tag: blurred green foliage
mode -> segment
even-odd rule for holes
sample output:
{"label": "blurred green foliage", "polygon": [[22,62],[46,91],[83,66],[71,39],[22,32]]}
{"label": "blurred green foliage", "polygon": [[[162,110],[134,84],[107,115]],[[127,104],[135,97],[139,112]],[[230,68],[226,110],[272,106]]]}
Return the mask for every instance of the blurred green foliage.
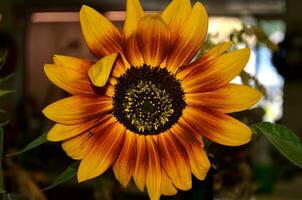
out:
{"label": "blurred green foliage", "polygon": [[[12,76],[13,78],[13,74],[11,74],[2,78],[0,78],[0,98],[1,98],[6,95],[11,93],[15,91],[8,89],[4,89],[2,88],[6,81],[8,81]],[[7,54],[7,51],[6,50],[0,58],[0,72],[1,74],[1,70],[4,66],[6,61]],[[8,122],[8,120],[7,120],[3,122],[0,122],[0,127],[1,127],[7,124]],[[0,108],[0,114],[2,114],[2,116],[5,112],[6,111]]]}

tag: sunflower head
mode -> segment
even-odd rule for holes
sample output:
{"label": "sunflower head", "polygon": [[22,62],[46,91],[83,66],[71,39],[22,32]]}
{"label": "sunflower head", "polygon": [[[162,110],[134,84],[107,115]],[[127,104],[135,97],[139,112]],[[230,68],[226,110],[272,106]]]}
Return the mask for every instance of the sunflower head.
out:
{"label": "sunflower head", "polygon": [[261,94],[256,90],[246,86],[228,83],[240,73],[248,61],[250,50],[245,49],[229,52],[232,43],[228,42],[220,44],[209,50],[193,62],[194,57],[201,48],[207,32],[208,20],[206,10],[199,1],[192,6],[189,0],[174,0],[159,14],[146,15],[138,0],[128,0],[124,27],[121,32],[101,14],[87,6],[81,7],[80,20],[84,38],[90,50],[96,57],[96,61],[58,55],[54,57],[54,64],[46,64],[44,67],[46,74],[51,81],[71,95],[46,107],[43,112],[47,117],[56,123],[48,134],[48,141],[62,141],[62,147],[69,156],[77,160],[81,160],[78,172],[78,180],[83,181],[100,175],[112,165],[115,176],[125,188],[132,177],[141,192],[146,187],[151,200],[157,200],[162,195],[175,195],[178,190],[190,190],[192,183],[191,173],[200,180],[204,179],[211,165],[203,148],[203,137],[223,145],[235,146],[247,143],[251,137],[251,130],[245,125],[226,114],[248,109],[260,100]]}

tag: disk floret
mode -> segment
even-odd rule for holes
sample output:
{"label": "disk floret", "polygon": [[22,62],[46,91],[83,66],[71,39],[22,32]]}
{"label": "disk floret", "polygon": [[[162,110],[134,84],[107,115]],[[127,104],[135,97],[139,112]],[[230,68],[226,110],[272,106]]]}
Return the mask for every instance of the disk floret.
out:
{"label": "disk floret", "polygon": [[154,134],[158,134],[170,128],[178,119],[180,117],[185,106],[184,93],[178,80],[165,69],[157,67],[152,68],[145,65],[138,68],[136,67],[132,67],[126,71],[126,73],[119,78],[115,88],[115,93],[113,99],[113,113],[116,118],[129,129],[134,132],[145,135]]}

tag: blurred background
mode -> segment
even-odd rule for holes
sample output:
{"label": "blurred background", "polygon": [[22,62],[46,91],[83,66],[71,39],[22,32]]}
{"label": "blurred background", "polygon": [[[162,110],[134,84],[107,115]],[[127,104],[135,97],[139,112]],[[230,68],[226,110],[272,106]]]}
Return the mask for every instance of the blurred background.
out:
{"label": "blurred background", "polygon": [[[82,4],[89,5],[101,12],[121,30],[125,14],[125,0],[0,0],[0,55],[7,51],[6,64],[0,72],[0,78],[14,73],[14,76],[1,83],[1,88],[13,88],[15,92],[0,99],[0,106],[6,113],[0,113],[0,121],[10,120],[5,127],[5,153],[14,152],[21,149],[32,140],[48,130],[53,125],[40,112],[45,106],[67,95],[63,91],[57,88],[46,78],[43,69],[44,63],[52,63],[53,54],[66,55],[94,59],[87,48],[82,37],[79,21],[79,11]],[[233,81],[255,86],[266,94],[257,107],[245,112],[234,114],[248,124],[262,120],[279,123],[286,125],[301,137],[302,133],[302,22],[302,1],[298,0],[202,0],[210,15],[208,37],[202,51],[211,46],[220,42],[231,40],[235,42],[235,48],[251,47],[252,54],[244,73]],[[252,143],[242,147],[228,148],[213,144],[208,151],[213,157],[215,168],[211,176],[213,180],[214,199],[302,200],[302,174],[300,170],[278,154],[265,138],[256,137]],[[46,143],[28,153],[4,159],[4,173],[6,190],[21,199],[93,199],[97,200],[148,199],[145,194],[138,192],[133,183],[125,190],[114,179],[110,170],[99,179],[79,184],[74,179],[52,189],[43,192],[39,189],[50,185],[55,178],[73,162],[65,155],[58,143]],[[140,0],[145,11],[159,11],[165,8],[170,0]],[[174,197],[162,199],[188,199],[195,191],[183,192]],[[197,188],[201,183],[195,180],[194,184]]]}

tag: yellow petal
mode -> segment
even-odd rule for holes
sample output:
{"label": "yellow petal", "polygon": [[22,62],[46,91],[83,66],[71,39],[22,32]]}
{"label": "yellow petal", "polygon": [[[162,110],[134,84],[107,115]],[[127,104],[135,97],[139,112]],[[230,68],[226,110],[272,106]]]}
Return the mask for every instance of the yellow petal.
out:
{"label": "yellow petal", "polygon": [[202,62],[204,63],[209,61],[221,55],[227,51],[233,44],[233,42],[226,42],[219,44],[215,46],[203,54],[198,60],[201,60],[198,62]]}
{"label": "yellow petal", "polygon": [[170,31],[168,27],[165,23],[159,16],[155,15],[142,17],[139,22],[137,30],[137,41],[144,59],[145,64],[152,66],[159,66],[166,56],[171,47],[171,40]]}
{"label": "yellow petal", "polygon": [[93,98],[85,96],[72,96],[58,101],[49,105],[42,111],[45,116],[51,120],[62,124],[71,125],[80,123],[88,121],[97,118],[103,114],[108,113],[112,110],[112,99],[106,96],[94,97]]}
{"label": "yellow petal", "polygon": [[251,140],[251,132],[250,128],[241,122],[227,115],[217,111],[204,108],[200,109],[196,107],[193,108],[187,105],[183,112],[183,117],[187,122],[204,136],[210,140],[216,143],[229,146],[237,146],[245,144]]}
{"label": "yellow petal", "polygon": [[91,141],[90,137],[88,133],[84,133],[80,135],[70,139],[66,140],[62,143],[62,147],[66,154],[73,159],[77,160],[81,160],[85,154],[91,142]]}
{"label": "yellow petal", "polygon": [[72,57],[63,56],[55,55],[54,58],[55,65],[47,64],[44,65],[44,70],[49,80],[51,80],[53,83],[67,92],[73,95],[87,94],[88,95],[94,94],[92,86],[87,75],[87,72],[89,68],[93,63],[90,61],[78,58]]}
{"label": "yellow petal", "polygon": [[[85,59],[68,56],[58,55],[54,55],[53,60],[55,65],[60,66],[66,67],[68,68],[72,68],[76,70],[86,70],[87,72],[88,68],[94,63],[92,61]],[[85,69],[82,69],[83,68]]]}
{"label": "yellow petal", "polygon": [[100,175],[108,169],[115,160],[119,154],[122,148],[124,142],[125,134],[125,128],[117,122],[115,125],[111,125],[105,129],[101,128],[97,129],[95,133],[91,136],[94,137],[94,142],[90,146],[82,160],[79,167],[77,177],[79,182],[81,182],[95,177]]}
{"label": "yellow petal", "polygon": [[162,13],[161,16],[162,18],[169,27],[172,33],[173,33],[173,37],[176,38],[178,37],[181,27],[187,18],[187,17],[190,13],[191,9],[191,5],[190,0],[172,0]]}
{"label": "yellow petal", "polygon": [[144,12],[139,1],[140,0],[127,0],[126,3],[126,15],[123,32],[124,34],[124,38],[127,40],[132,34],[136,32],[138,21],[139,23],[140,18],[144,16]]}
{"label": "yellow petal", "polygon": [[206,63],[225,53],[233,44],[232,42],[225,42],[215,46],[209,50],[205,53],[199,58],[191,64],[181,67],[179,72],[177,73],[176,77],[181,80],[185,78],[189,73],[193,71],[193,69],[199,68],[198,69],[199,71],[203,71],[207,67]]}
{"label": "yellow petal", "polygon": [[144,189],[146,182],[146,178],[148,170],[148,149],[145,136],[141,135],[136,135],[137,147],[137,154],[135,167],[133,173],[133,178],[135,183],[140,191],[144,191]]}
{"label": "yellow petal", "polygon": [[98,12],[92,8],[87,6],[83,5],[80,12],[80,21],[83,34],[86,42],[91,51],[94,53],[97,58],[101,58],[105,56],[113,53],[117,53],[121,52],[121,41],[122,41],[120,33],[114,25],[102,15]]}
{"label": "yellow petal", "polygon": [[95,63],[95,64],[91,66],[88,72],[89,77],[91,81],[93,84],[94,85],[98,87],[102,87],[106,84],[117,57],[119,55],[115,53],[116,54],[111,54],[102,58]]}
{"label": "yellow petal", "polygon": [[239,74],[243,69],[247,63],[249,59],[250,53],[250,48],[245,48],[243,49],[237,50],[233,52],[224,54],[220,56],[208,63],[206,69],[198,73],[199,71],[198,69],[194,70],[186,77],[182,80],[182,85],[186,93],[199,93],[216,89],[223,86],[227,84]]}
{"label": "yellow petal", "polygon": [[167,61],[167,66],[170,71],[174,72],[178,67],[189,63],[200,49],[202,45],[204,39],[207,33],[208,25],[208,18],[206,10],[200,2],[196,2],[194,6],[186,20],[181,27],[180,30],[179,36],[174,43],[173,49],[169,54]]}
{"label": "yellow petal", "polygon": [[260,99],[262,95],[259,91],[253,88],[247,86],[234,84],[229,84],[225,86],[218,89],[207,92],[201,93],[186,94],[185,96],[187,104],[191,106],[198,106],[212,108],[221,112],[226,113],[236,112],[248,109],[257,103]]}
{"label": "yellow petal", "polygon": [[161,156],[161,162],[164,169],[170,178],[173,184],[178,188],[182,190],[188,190],[192,187],[191,172],[190,170],[188,157],[185,149],[184,148],[170,131],[166,133],[160,134],[158,137],[158,143],[159,153]]}
{"label": "yellow petal", "polygon": [[93,90],[87,75],[87,70],[80,69],[82,70],[73,69],[55,65],[49,64],[45,64],[44,67],[44,71],[49,80],[52,82],[57,86],[69,93],[73,95],[79,95],[83,94],[92,95],[94,94]]}
{"label": "yellow petal", "polygon": [[157,146],[153,138],[153,136],[146,136],[146,141],[148,148],[149,163],[147,175],[146,180],[146,185],[150,200],[158,200],[160,199],[161,191],[161,185],[162,179],[161,174],[162,174],[161,170],[161,165]]}
{"label": "yellow petal", "polygon": [[172,196],[177,194],[177,190],[174,186],[172,182],[165,171],[165,170],[162,169],[162,179],[161,192],[163,195]]}
{"label": "yellow petal", "polygon": [[119,156],[113,166],[113,171],[115,176],[117,180],[119,180],[123,187],[127,187],[128,184],[132,175],[136,162],[137,147],[136,144],[136,135],[130,131],[126,131],[125,143],[119,155]]}
{"label": "yellow petal", "polygon": [[66,125],[57,123],[51,128],[47,135],[47,139],[50,141],[59,141],[63,140],[68,139],[84,132],[88,130],[97,124],[97,119],[93,119],[95,120],[88,121],[80,124],[72,125]]}

